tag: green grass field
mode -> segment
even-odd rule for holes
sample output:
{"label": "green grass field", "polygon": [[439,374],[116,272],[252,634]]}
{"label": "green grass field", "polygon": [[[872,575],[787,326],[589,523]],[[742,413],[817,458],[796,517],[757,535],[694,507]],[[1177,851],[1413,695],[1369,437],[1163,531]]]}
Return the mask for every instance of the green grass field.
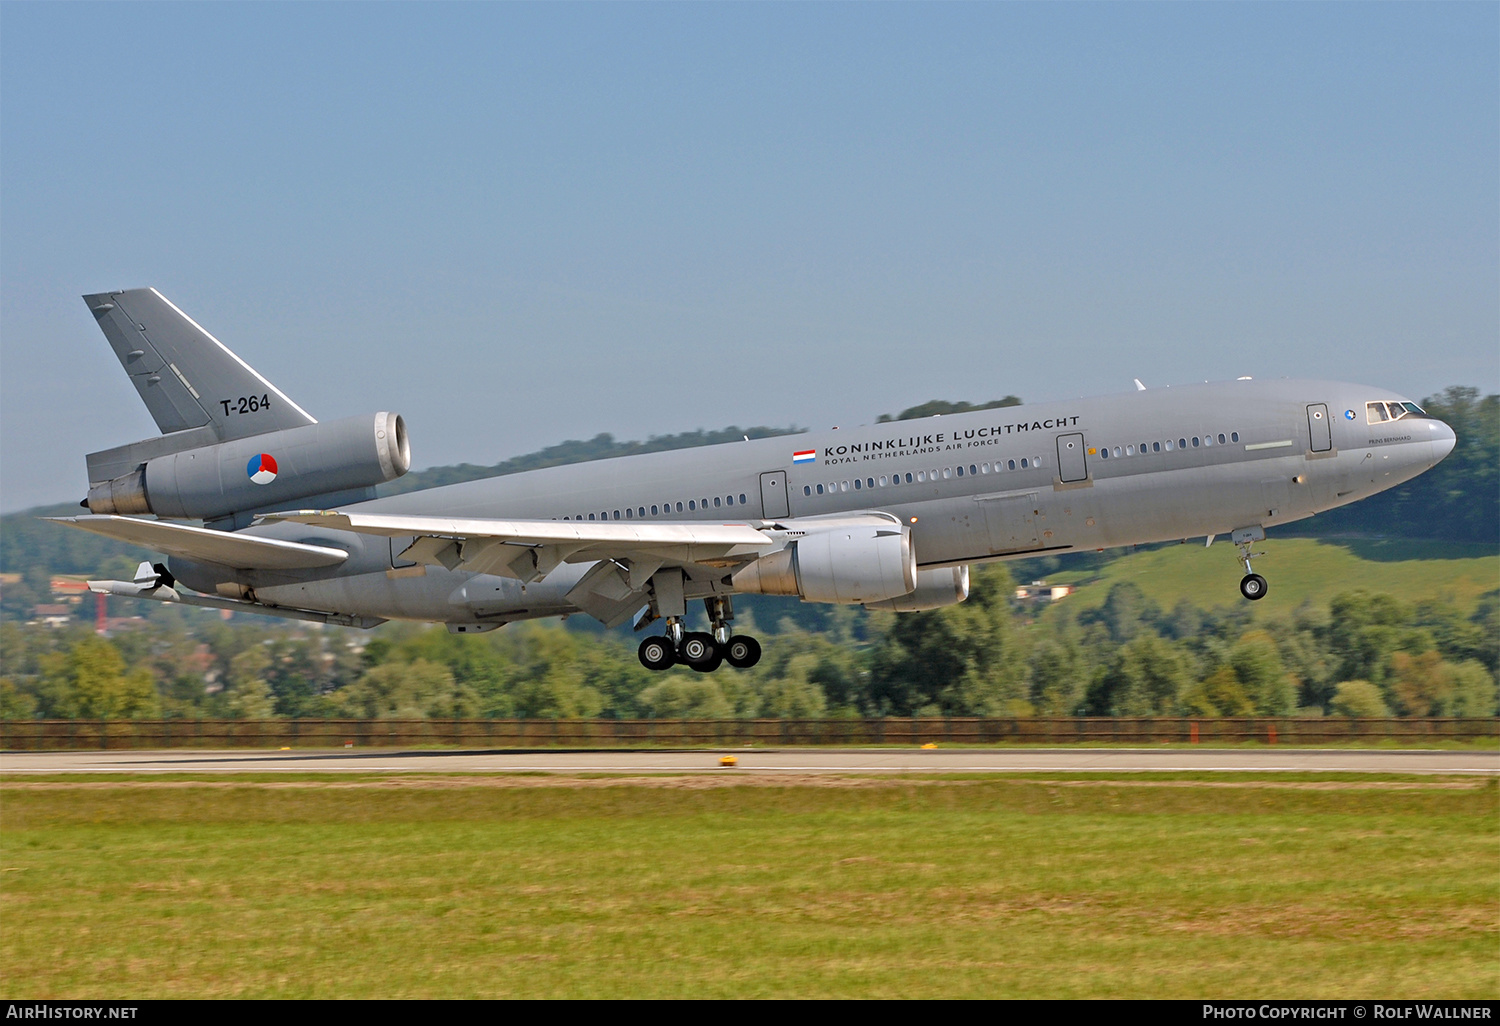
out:
{"label": "green grass field", "polygon": [[1169,610],[1184,596],[1204,607],[1246,605],[1260,618],[1287,615],[1304,602],[1324,607],[1338,593],[1360,589],[1394,595],[1409,603],[1438,598],[1471,610],[1482,594],[1500,588],[1500,553],[1492,546],[1400,539],[1391,541],[1340,539],[1281,538],[1274,536],[1254,548],[1265,553],[1254,561],[1255,570],[1267,578],[1271,587],[1263,600],[1244,604],[1236,588],[1243,571],[1237,561],[1237,549],[1222,538],[1206,550],[1201,541],[1120,556],[1098,571],[1067,571],[1048,577],[1051,583],[1083,585],[1067,602],[1089,609],[1103,603],[1112,584],[1130,580],[1139,585],[1145,595]]}
{"label": "green grass field", "polygon": [[1500,997],[1500,784],[1471,778],[1180,776],[904,780],[755,778],[359,777],[224,780],[8,779],[0,783],[0,978],[13,997],[1311,997]]}

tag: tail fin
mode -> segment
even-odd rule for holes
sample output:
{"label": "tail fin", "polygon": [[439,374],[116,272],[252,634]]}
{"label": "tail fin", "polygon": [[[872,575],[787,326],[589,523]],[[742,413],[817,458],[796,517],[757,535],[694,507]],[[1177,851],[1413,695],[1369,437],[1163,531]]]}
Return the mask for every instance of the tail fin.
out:
{"label": "tail fin", "polygon": [[317,423],[315,419],[153,288],[149,288],[88,295],[83,297],[163,435],[208,426],[220,441]]}

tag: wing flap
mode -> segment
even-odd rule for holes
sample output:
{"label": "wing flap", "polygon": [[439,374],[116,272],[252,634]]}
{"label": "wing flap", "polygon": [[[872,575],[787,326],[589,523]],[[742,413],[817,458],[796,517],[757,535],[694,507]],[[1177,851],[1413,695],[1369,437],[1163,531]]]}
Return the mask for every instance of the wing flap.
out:
{"label": "wing flap", "polygon": [[345,551],[327,546],[307,544],[165,522],[114,515],[81,515],[76,517],[46,518],[52,521],[182,558],[240,569],[261,569],[270,570],[307,569],[337,565],[348,559]]}
{"label": "wing flap", "polygon": [[750,524],[722,524],[691,522],[635,523],[484,519],[332,511],[302,511],[265,515],[261,521],[285,521],[389,537],[416,536],[401,558],[457,569],[512,577],[527,582],[539,579],[563,562],[588,562],[611,558],[655,564],[736,562],[752,559],[778,544],[776,540]]}

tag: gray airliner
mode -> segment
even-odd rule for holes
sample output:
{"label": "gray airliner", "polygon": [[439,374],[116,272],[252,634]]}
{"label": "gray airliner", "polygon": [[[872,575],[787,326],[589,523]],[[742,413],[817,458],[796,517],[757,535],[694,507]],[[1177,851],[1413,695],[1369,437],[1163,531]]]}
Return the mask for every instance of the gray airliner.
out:
{"label": "gray airliner", "polygon": [[[368,628],[392,618],[443,623],[454,633],[487,631],[517,620],[587,614],[610,626],[659,624],[639,646],[642,664],[658,670],[680,663],[701,671],[754,665],[761,652],[755,638],[733,632],[733,595],[768,594],[902,612],[939,608],[967,598],[970,565],[994,560],[1222,536],[1234,547],[1244,599],[1263,598],[1268,584],[1250,565],[1268,529],[1364,498],[1421,474],[1453,450],[1455,433],[1406,397],[1379,387],[1312,380],[1239,380],[1132,392],[588,462],[378,498],[374,487],[408,472],[412,453],[404,419],[386,411],[321,424],[153,288],[86,295],[85,301],[163,434],[88,455],[88,514],[57,521],[166,554],[166,563],[142,563],[133,581],[90,581],[98,592]],[[710,631],[686,630],[689,602],[705,606]]]}

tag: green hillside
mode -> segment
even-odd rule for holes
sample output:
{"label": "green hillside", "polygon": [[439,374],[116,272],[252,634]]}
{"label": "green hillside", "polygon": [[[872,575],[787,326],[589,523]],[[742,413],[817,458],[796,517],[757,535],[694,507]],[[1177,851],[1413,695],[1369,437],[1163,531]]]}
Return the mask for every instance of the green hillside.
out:
{"label": "green hillside", "polygon": [[1130,580],[1139,586],[1146,597],[1168,610],[1184,597],[1203,607],[1245,604],[1260,618],[1283,616],[1305,602],[1324,607],[1335,594],[1358,589],[1392,594],[1409,603],[1427,599],[1442,599],[1470,611],[1482,594],[1500,588],[1500,554],[1494,545],[1440,542],[1406,538],[1390,540],[1282,538],[1273,535],[1255,548],[1265,554],[1253,560],[1255,569],[1271,584],[1267,596],[1257,603],[1245,603],[1236,589],[1242,573],[1236,547],[1221,539],[1208,549],[1199,541],[1125,554],[1097,568],[1057,572],[1047,578],[1049,583],[1078,585],[1079,591],[1067,601],[1085,609],[1103,604],[1111,585]]}

